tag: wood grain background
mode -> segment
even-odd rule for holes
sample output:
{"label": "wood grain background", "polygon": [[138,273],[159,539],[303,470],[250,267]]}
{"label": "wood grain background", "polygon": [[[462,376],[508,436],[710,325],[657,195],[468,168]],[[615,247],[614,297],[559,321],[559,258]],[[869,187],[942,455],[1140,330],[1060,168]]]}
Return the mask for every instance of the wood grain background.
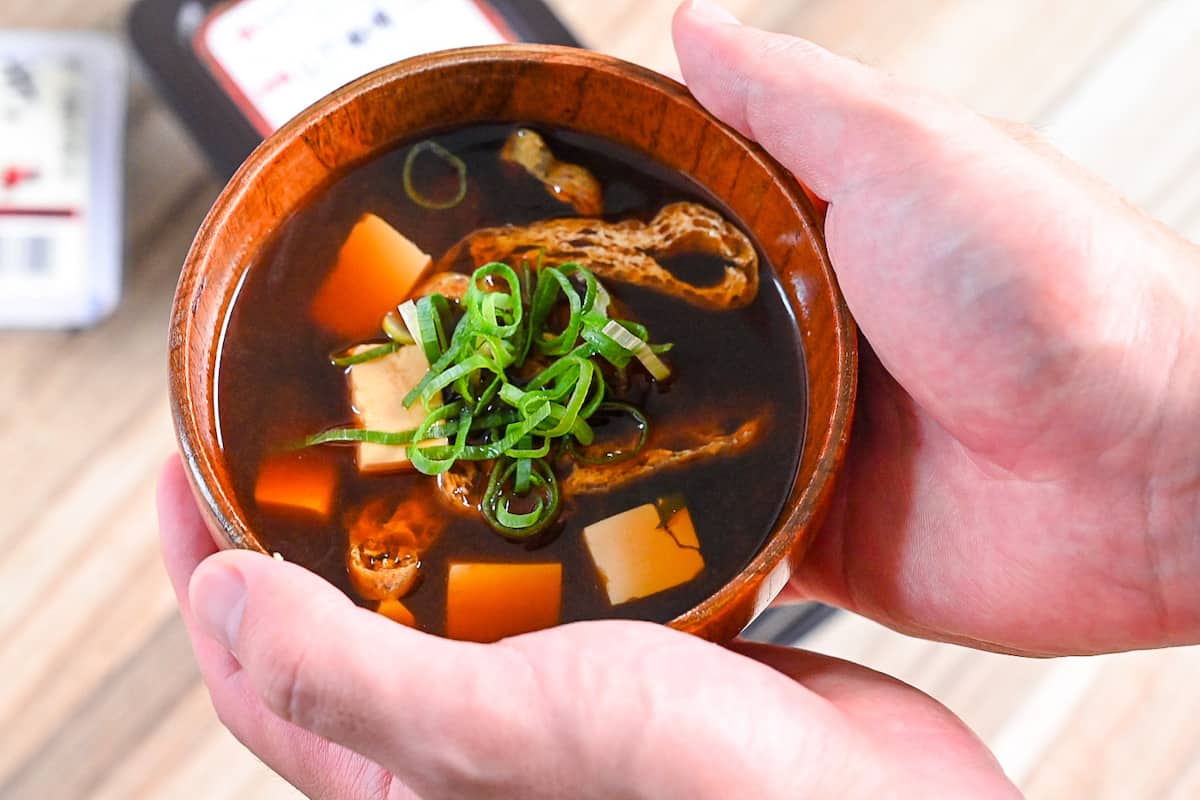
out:
{"label": "wood grain background", "polygon": [[[118,314],[94,330],[76,333],[0,333],[0,486],[5,487],[0,525],[0,798],[265,798],[297,796],[219,727],[201,685],[158,558],[153,507],[154,474],[173,444],[165,400],[166,320],[179,265],[196,228],[220,187],[191,142],[139,77],[134,80],[129,134],[127,290]],[[751,24],[800,35],[918,82],[945,90],[984,112],[1031,122],[1154,214],[1194,239],[1200,238],[1200,112],[1200,3],[1190,0],[943,0],[729,0],[728,6]],[[804,644],[888,671],[935,695],[975,727],[1031,798],[1200,798],[1200,648],[1056,661],[1029,661],[912,640],[843,613]],[[550,0],[581,38],[591,46],[668,72],[675,67],[667,29],[675,0]],[[3,0],[0,27],[79,27],[120,31],[125,0]]]}

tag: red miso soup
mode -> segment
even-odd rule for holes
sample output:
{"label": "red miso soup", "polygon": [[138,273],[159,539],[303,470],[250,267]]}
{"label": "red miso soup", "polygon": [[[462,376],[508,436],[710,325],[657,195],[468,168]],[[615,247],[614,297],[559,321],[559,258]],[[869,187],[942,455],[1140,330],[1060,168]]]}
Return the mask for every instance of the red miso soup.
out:
{"label": "red miso soup", "polygon": [[363,606],[426,632],[486,642],[575,620],[623,618],[668,622],[717,591],[751,561],[775,523],[795,479],[806,419],[804,360],[792,317],[775,275],[743,228],[714,197],[690,180],[616,144],[570,131],[506,124],[478,124],[423,137],[335,176],[284,223],[238,290],[222,339],[217,390],[220,441],[246,519],[266,548],[323,576]]}

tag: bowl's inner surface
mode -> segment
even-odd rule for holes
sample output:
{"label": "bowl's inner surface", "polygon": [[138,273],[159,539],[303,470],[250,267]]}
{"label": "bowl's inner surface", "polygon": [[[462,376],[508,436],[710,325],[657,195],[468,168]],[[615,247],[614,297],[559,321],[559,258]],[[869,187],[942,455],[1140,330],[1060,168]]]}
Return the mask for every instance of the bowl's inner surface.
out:
{"label": "bowl's inner surface", "polygon": [[[497,155],[514,124],[472,124],[431,137],[466,162],[469,191],[461,204],[439,212],[420,207],[406,196],[402,176],[411,141],[334,175],[277,229],[250,267],[230,310],[219,356],[216,412],[223,459],[231,477],[237,510],[264,548],[313,569],[354,596],[346,571],[347,531],[370,507],[388,517],[399,503],[425,502],[430,513],[447,517],[448,526],[422,558],[422,583],[403,600],[424,630],[444,632],[448,565],[453,562],[558,563],[564,565],[561,622],[615,616],[666,622],[694,607],[730,581],[756,554],[792,491],[804,435],[806,396],[802,348],[789,306],[769,261],[760,257],[761,284],[756,299],[745,308],[711,311],[646,289],[605,281],[624,314],[647,325],[654,340],[676,344],[668,359],[675,374],[666,386],[653,385],[636,369],[624,397],[642,407],[652,427],[647,448],[688,449],[755,421],[760,425],[749,447],[657,473],[608,492],[568,497],[562,524],[530,543],[514,544],[495,535],[478,515],[448,510],[428,477],[411,472],[360,476],[351,447],[326,446],[318,455],[335,463],[339,489],[333,512],[326,520],[257,506],[253,494],[260,464],[279,448],[326,429],[353,424],[343,371],[329,365],[328,355],[349,343],[312,322],[308,306],[355,222],[365,213],[378,214],[436,258],[461,238],[480,228],[578,215],[529,174],[502,163]],[[611,606],[582,538],[583,526],[675,493],[684,496],[694,522],[705,567],[696,578],[647,598]],[[717,198],[688,178],[631,150],[593,136],[537,125],[558,158],[588,168],[604,186],[604,218],[647,221],[669,202],[691,201],[711,207],[747,230]],[[686,253],[663,261],[679,279],[702,286],[720,282],[723,265],[713,256]],[[413,175],[431,194],[453,195],[453,175],[433,164],[426,174]]]}
{"label": "bowl's inner surface", "polygon": [[750,232],[776,274],[804,354],[807,421],[798,469],[775,528],[745,569],[711,596],[671,621],[677,627],[715,640],[733,638],[785,583],[830,503],[833,479],[842,461],[852,415],[857,371],[856,333],[835,284],[818,225],[798,183],[764,153],[715,120],[681,86],[655,73],[599,54],[561,48],[508,45],[431,54],[392,66],[338,91],[270,138],[250,159],[218,199],[185,264],[175,302],[171,330],[171,397],[179,441],[206,519],[218,542],[263,550],[238,499],[233,476],[221,452],[217,419],[217,362],[229,309],[249,267],[262,259],[277,231],[336,175],[393,150],[419,132],[442,131],[493,121],[527,121],[539,129],[580,131],[635,152],[672,175],[689,175],[692,183],[675,189],[691,196],[699,185]]}

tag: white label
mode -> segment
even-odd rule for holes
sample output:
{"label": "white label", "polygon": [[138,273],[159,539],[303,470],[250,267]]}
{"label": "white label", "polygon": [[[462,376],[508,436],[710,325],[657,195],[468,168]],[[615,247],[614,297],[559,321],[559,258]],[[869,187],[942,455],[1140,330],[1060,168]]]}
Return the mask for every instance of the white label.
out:
{"label": "white label", "polygon": [[262,134],[268,135],[328,93],[378,68],[415,55],[455,47],[501,43],[510,40],[501,20],[487,13],[485,5],[475,0],[338,0],[241,0],[219,10],[199,32],[197,45],[218,78]]}
{"label": "white label", "polygon": [[83,262],[81,250],[87,230],[83,215],[88,193],[88,176],[86,167],[87,101],[81,63],[61,58],[22,61],[0,57],[0,280],[5,291],[34,294],[42,288],[50,294],[63,285],[79,281]]}
{"label": "white label", "polygon": [[120,284],[120,135],[124,103],[123,62],[115,42],[92,34],[0,34],[0,326],[78,326],[97,321],[115,306]]}

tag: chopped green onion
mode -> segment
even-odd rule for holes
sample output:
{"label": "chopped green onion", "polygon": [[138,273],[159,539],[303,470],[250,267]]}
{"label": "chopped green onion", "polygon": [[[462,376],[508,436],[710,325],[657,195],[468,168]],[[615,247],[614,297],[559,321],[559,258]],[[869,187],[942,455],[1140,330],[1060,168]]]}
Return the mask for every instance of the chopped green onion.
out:
{"label": "chopped green onion", "polygon": [[399,345],[411,345],[416,343],[414,338],[407,328],[403,320],[397,311],[390,311],[385,316],[382,323],[382,330],[389,339]]}
{"label": "chopped green onion", "polygon": [[[460,204],[466,196],[468,188],[467,177],[467,168],[465,162],[434,140],[426,140],[416,144],[408,151],[403,168],[403,183],[406,194],[417,205],[430,210],[448,210]],[[454,197],[444,201],[432,199],[419,192],[413,184],[413,171],[417,158],[427,150],[451,166],[457,174],[459,186]]]}
{"label": "chopped green onion", "polygon": [[582,322],[583,304],[570,281],[561,270],[551,267],[545,267],[539,273],[537,287],[534,294],[533,307],[534,318],[538,326],[543,325],[559,293],[568,301],[570,315],[566,326],[562,332],[556,335],[544,333],[542,338],[534,342],[534,346],[542,353],[548,355],[563,355],[573,348],[578,337]]}
{"label": "chopped green onion", "polygon": [[512,498],[528,496],[528,492],[507,493],[507,484],[519,468],[520,460],[516,461],[501,459],[494,465],[481,505],[481,510],[489,525],[498,533],[506,538],[519,541],[529,539],[544,531],[555,521],[559,513],[560,495],[557,479],[552,469],[544,460],[539,459],[531,463],[528,479],[530,490],[537,490],[540,496],[530,512],[522,514],[513,513],[510,509]]}
{"label": "chopped green onion", "polygon": [[[403,447],[414,468],[427,475],[441,475],[460,461],[493,462],[480,512],[500,535],[519,541],[533,537],[553,523],[560,510],[558,482],[550,460],[556,446],[565,448],[577,462],[607,464],[633,457],[645,448],[650,426],[644,414],[634,406],[609,400],[610,391],[601,368],[605,362],[623,370],[636,357],[656,381],[669,378],[670,370],[660,357],[671,345],[650,345],[648,329],[636,322],[609,318],[613,299],[592,272],[579,264],[541,265],[540,257],[535,268],[524,262],[516,269],[497,261],[477,268],[460,303],[452,303],[439,293],[405,302],[383,319],[383,329],[390,341],[355,354],[336,357],[335,363],[360,363],[389,354],[410,343],[420,346],[430,366],[401,401],[410,409],[420,400],[427,413],[415,430],[385,431],[346,428],[326,431],[306,439],[303,446],[357,442]],[[605,415],[631,415],[639,430],[636,443],[620,449],[597,443],[595,427]]]}
{"label": "chopped green onion", "polygon": [[419,332],[419,340],[429,362],[434,363],[448,347],[442,318],[449,315],[449,304],[445,297],[438,293],[420,298],[416,303],[416,321]]}
{"label": "chopped green onion", "polygon": [[605,287],[597,282],[597,295],[594,303],[589,310],[601,316],[607,316],[611,302],[611,296]]}
{"label": "chopped green onion", "polygon": [[591,464],[612,464],[627,460],[636,456],[644,449],[649,435],[649,422],[641,411],[631,404],[619,402],[609,402],[600,404],[597,413],[622,413],[630,415],[635,421],[639,429],[639,436],[637,442],[630,450],[609,450],[602,456],[593,456],[583,451],[572,441],[568,439],[568,447],[576,460]]}
{"label": "chopped green onion", "polygon": [[515,472],[514,489],[519,494],[523,494],[527,492],[530,485],[530,481],[532,474],[532,458],[519,457],[517,461],[517,467]]}
{"label": "chopped green onion", "polygon": [[307,437],[301,446],[308,447],[324,444],[337,443],[351,443],[360,442],[383,445],[396,446],[408,445],[412,442],[415,431],[391,432],[353,428],[344,428],[326,431],[322,433]]}
{"label": "chopped green onion", "polygon": [[581,331],[582,337],[597,355],[602,357],[614,366],[620,368],[627,366],[633,356],[631,352],[617,343],[598,328],[590,325],[586,325]]}
{"label": "chopped green onion", "polygon": [[331,356],[331,362],[336,366],[347,367],[379,359],[397,351],[400,346],[395,342],[388,342],[354,354],[348,354],[340,356]]}
{"label": "chopped green onion", "polygon": [[397,307],[397,312],[404,324],[406,330],[415,343],[423,348],[424,346],[421,336],[418,314],[416,303],[412,300],[408,300]]}
{"label": "chopped green onion", "polygon": [[542,515],[544,504],[543,500],[539,499],[534,509],[526,514],[514,514],[509,511],[507,501],[497,504],[495,511],[498,523],[510,529],[517,529],[528,528],[535,524]]}
{"label": "chopped green onion", "polygon": [[[502,338],[510,337],[519,329],[524,313],[520,282],[515,271],[507,265],[499,262],[493,262],[484,265],[475,271],[463,302],[467,309],[468,317],[480,334]],[[509,292],[482,290],[479,285],[483,280],[495,276],[501,278],[509,287]]]}
{"label": "chopped green onion", "polygon": [[631,333],[617,321],[609,321],[603,328],[601,332],[633,354],[643,365],[655,380],[662,381],[670,376],[670,370],[662,360],[652,351],[647,342]]}
{"label": "chopped green onion", "polygon": [[[390,446],[407,446],[413,442],[417,430],[390,432],[356,428],[341,428],[326,431],[306,438],[300,447],[308,447],[322,444],[362,442]],[[474,433],[508,425],[517,421],[517,416],[513,413],[495,413],[473,418],[470,425],[470,432]],[[427,438],[432,439],[447,437],[458,432],[460,423],[456,420],[448,420],[432,425],[427,432]]]}

